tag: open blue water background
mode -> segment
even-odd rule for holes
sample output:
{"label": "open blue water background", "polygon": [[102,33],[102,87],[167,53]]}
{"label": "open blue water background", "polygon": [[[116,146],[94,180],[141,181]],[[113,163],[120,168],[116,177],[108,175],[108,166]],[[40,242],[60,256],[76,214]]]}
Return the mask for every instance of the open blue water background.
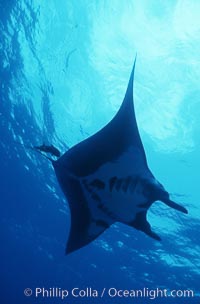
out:
{"label": "open blue water background", "polygon": [[[34,0],[8,1],[0,0],[0,84],[1,88],[0,103],[0,169],[1,247],[0,253],[1,269],[1,304],[48,303],[139,303],[139,299],[116,299],[71,298],[63,301],[59,299],[25,297],[22,291],[26,288],[44,287],[48,289],[54,287],[69,289],[76,287],[84,288],[88,286],[98,289],[113,287],[125,289],[151,288],[192,289],[198,296],[200,289],[200,273],[199,208],[200,130],[199,123],[200,109],[200,1],[190,0],[148,1],[90,0]],[[188,215],[181,214],[157,201],[148,212],[148,219],[162,239],[161,243],[154,241],[142,233],[122,224],[115,224],[94,242],[69,256],[65,256],[65,247],[70,225],[70,216],[68,206],[56,180],[53,169],[48,161],[25,147],[44,143],[56,145],[63,153],[70,147],[98,131],[115,115],[122,101],[136,52],[138,56],[135,75],[134,98],[137,120],[150,167],[157,178],[163,183],[173,199],[186,207],[189,211]],[[162,299],[157,300],[141,299],[140,303],[200,303],[198,299]]]}

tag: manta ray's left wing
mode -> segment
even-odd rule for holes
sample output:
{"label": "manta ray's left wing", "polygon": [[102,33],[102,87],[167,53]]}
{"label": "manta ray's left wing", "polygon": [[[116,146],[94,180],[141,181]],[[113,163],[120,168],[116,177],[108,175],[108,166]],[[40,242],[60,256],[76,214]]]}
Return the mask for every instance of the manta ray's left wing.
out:
{"label": "manta ray's left wing", "polygon": [[65,167],[77,176],[86,176],[96,171],[101,166],[107,162],[112,162],[124,153],[132,149],[139,159],[142,166],[146,167],[147,165],[145,153],[142,142],[140,137],[136,120],[133,99],[133,85],[136,60],[135,60],[124,99],[119,110],[112,120],[103,128],[95,134],[68,150],[58,161],[60,168]]}

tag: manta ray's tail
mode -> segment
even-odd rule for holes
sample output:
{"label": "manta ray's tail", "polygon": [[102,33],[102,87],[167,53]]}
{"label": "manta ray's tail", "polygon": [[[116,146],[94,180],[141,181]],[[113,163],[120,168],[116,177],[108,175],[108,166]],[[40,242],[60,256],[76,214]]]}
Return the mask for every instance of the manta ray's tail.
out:
{"label": "manta ray's tail", "polygon": [[187,209],[180,205],[169,199],[166,199],[162,200],[166,205],[170,207],[186,214],[188,214],[188,213]]}

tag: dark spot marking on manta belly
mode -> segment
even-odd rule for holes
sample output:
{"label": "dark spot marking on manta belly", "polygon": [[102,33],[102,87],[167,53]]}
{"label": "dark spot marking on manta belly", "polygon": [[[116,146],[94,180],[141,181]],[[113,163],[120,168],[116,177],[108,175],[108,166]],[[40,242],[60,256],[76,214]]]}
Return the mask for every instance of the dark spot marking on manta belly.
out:
{"label": "dark spot marking on manta belly", "polygon": [[90,184],[92,186],[99,189],[104,189],[105,188],[105,184],[102,180],[98,179],[93,180]]}
{"label": "dark spot marking on manta belly", "polygon": [[122,189],[124,192],[127,192],[129,185],[131,181],[131,176],[129,176],[123,180]]}
{"label": "dark spot marking on manta belly", "polygon": [[116,186],[116,190],[119,191],[123,182],[123,179],[117,179]]}
{"label": "dark spot marking on manta belly", "polygon": [[117,179],[116,175],[115,177],[110,178],[109,183],[109,187],[110,193],[112,191],[115,184],[117,180]]}

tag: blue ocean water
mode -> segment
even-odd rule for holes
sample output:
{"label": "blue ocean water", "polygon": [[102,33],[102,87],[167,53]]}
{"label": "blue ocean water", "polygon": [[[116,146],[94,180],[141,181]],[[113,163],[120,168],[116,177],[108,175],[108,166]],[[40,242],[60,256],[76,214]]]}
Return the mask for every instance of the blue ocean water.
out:
{"label": "blue ocean water", "polygon": [[[199,163],[200,147],[199,140],[200,92],[199,85],[200,73],[199,46],[200,21],[199,16],[200,2],[193,0],[156,1],[150,0],[133,1],[129,0],[93,1],[81,0],[77,1],[55,0],[42,1],[36,0],[5,1],[0,0],[0,62],[1,66],[0,125],[0,157],[1,161],[0,180],[1,215],[1,303],[131,303],[199,303],[200,246],[199,237]],[[64,153],[70,147],[98,131],[115,115],[123,99],[134,58],[137,52],[137,60],[134,89],[134,100],[138,124],[150,167],[157,178],[163,183],[173,199],[189,209],[189,215],[180,214],[157,201],[148,212],[148,219],[162,239],[161,243],[154,241],[140,232],[118,223],[114,225],[94,242],[69,256],[65,256],[65,247],[70,225],[70,217],[68,205],[60,189],[51,164],[45,159],[27,147],[44,143],[53,144]],[[99,290],[112,288],[123,289],[142,289],[193,290],[196,298],[158,298],[154,300],[149,298],[105,297],[69,297],[63,300],[59,297],[24,296],[24,289],[46,288],[58,288],[71,290],[76,287],[82,289],[89,287]]]}

